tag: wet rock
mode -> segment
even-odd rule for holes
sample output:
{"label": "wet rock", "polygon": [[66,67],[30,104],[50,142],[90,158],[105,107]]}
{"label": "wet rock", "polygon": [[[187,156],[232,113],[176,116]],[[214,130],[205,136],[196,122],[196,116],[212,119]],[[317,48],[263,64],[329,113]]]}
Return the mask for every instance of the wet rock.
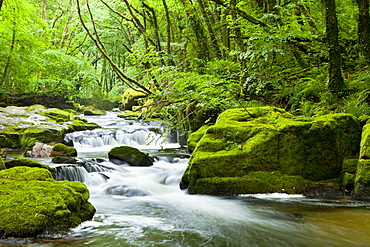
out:
{"label": "wet rock", "polygon": [[106,115],[106,113],[100,110],[93,108],[95,107],[89,106],[85,108],[84,111],[84,115],[88,116],[101,115]]}
{"label": "wet rock", "polygon": [[106,190],[106,194],[111,195],[117,195],[129,197],[140,196],[145,196],[150,195],[150,192],[137,188],[125,186],[126,185],[121,185],[113,187],[112,187]]}
{"label": "wet rock", "polygon": [[133,89],[127,89],[123,94],[122,98],[122,102],[121,109],[124,110],[128,110],[132,111],[133,110],[133,106],[137,106],[139,105],[139,101],[142,97],[143,98],[147,97],[147,94],[137,91]]}
{"label": "wet rock", "polygon": [[354,198],[366,199],[370,199],[370,123],[368,122],[363,128],[361,139],[360,148],[360,156],[358,161],[356,175],[354,183],[355,186],[353,194]]}
{"label": "wet rock", "polygon": [[109,160],[114,163],[118,164],[127,163],[132,166],[152,166],[154,161],[154,159],[147,154],[135,148],[128,146],[119,146],[121,147],[116,147],[109,151],[108,154]]}
{"label": "wet rock", "polygon": [[205,133],[199,141],[196,146],[180,184],[182,189],[188,188],[189,193],[198,193],[196,188],[197,180],[216,177],[244,177],[251,172],[262,171],[279,171],[283,174],[294,176],[299,176],[312,181],[338,178],[341,172],[342,162],[345,157],[358,154],[361,135],[361,125],[357,118],[349,114],[333,114],[317,117],[296,117],[282,109],[274,107],[256,107],[244,109],[230,109],[220,114],[214,126],[208,127]]}
{"label": "wet rock", "polygon": [[4,162],[1,156],[0,159],[0,171],[6,169],[5,163]]}
{"label": "wet rock", "polygon": [[66,157],[56,156],[52,158],[52,162],[56,164],[77,164],[77,159],[72,157]]}
{"label": "wet rock", "polygon": [[57,156],[72,157],[76,157],[77,155],[77,151],[74,147],[70,147],[65,145],[61,143],[57,143],[52,147],[51,156]]}
{"label": "wet rock", "polygon": [[52,150],[53,146],[38,142],[36,142],[34,146],[33,145],[32,150],[30,150],[25,153],[25,157],[41,158],[46,157],[50,157],[51,155]]}
{"label": "wet rock", "polygon": [[89,192],[84,184],[79,182],[59,181],[55,181],[49,171],[45,169],[25,167],[23,166],[0,171],[0,217],[1,221],[0,228],[0,238],[5,237],[33,237],[47,231],[54,231],[65,230],[76,227],[84,221],[92,219],[96,209],[88,202],[89,196]]}

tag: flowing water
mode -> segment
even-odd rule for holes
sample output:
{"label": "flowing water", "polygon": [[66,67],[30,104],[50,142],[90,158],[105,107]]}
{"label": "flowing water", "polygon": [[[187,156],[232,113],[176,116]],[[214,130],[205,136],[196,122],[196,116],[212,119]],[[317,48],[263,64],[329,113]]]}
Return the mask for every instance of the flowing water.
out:
{"label": "flowing water", "polygon": [[[144,123],[117,118],[116,113],[110,112],[107,116],[86,118],[90,121],[100,124],[102,128],[97,130],[77,132],[68,135],[67,139],[73,142],[78,151],[78,158],[84,161],[77,165],[53,165],[47,159],[44,163],[57,167],[59,179],[79,180],[87,185],[91,194],[90,202],[96,207],[97,211],[92,221],[85,222],[68,234],[57,238],[39,240],[31,246],[182,246],[218,246],[222,247],[229,246],[370,246],[370,202],[354,200],[346,198],[335,198],[331,199],[309,198],[299,195],[283,195],[279,194],[261,195],[242,195],[232,198],[192,195],[180,190],[178,184],[187,165],[188,155],[181,151],[176,151],[179,146],[175,136],[170,139],[166,137],[165,126],[154,122]],[[130,145],[149,153],[157,159],[152,167],[131,167],[127,165],[115,165],[107,160],[107,153],[113,146]]]}

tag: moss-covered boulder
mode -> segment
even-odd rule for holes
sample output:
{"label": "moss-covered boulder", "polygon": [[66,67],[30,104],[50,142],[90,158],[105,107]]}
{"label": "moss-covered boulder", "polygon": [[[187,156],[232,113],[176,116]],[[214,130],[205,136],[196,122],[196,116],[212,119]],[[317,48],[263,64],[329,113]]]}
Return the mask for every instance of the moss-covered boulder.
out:
{"label": "moss-covered boulder", "polygon": [[77,164],[77,159],[72,157],[56,156],[52,158],[52,162],[56,164]]}
{"label": "moss-covered boulder", "polygon": [[196,146],[202,137],[203,137],[207,130],[210,126],[211,125],[205,125],[201,127],[196,131],[190,134],[188,139],[187,140],[187,146],[189,151],[192,152],[193,152]]}
{"label": "moss-covered boulder", "polygon": [[48,143],[55,142],[60,143],[64,140],[63,139],[64,130],[62,130],[41,128],[32,127],[34,128],[29,128],[24,131],[20,140],[21,147],[27,150],[30,150],[37,143],[35,142]]}
{"label": "moss-covered boulder", "polygon": [[107,114],[103,111],[95,108],[91,106],[89,106],[85,108],[84,111],[84,115],[89,116],[94,116],[105,115]]}
{"label": "moss-covered boulder", "polygon": [[142,117],[142,113],[139,111],[134,112],[134,111],[129,110],[125,110],[124,113],[116,115],[119,116],[117,117],[124,118],[130,120],[136,120],[141,118]]}
{"label": "moss-covered boulder", "polygon": [[72,110],[68,111],[54,108],[53,109],[49,109],[46,111],[39,113],[42,115],[47,117],[51,120],[57,122],[55,123],[67,122],[71,120],[76,114],[76,112]]}
{"label": "moss-covered boulder", "polygon": [[195,190],[198,194],[219,195],[223,196],[228,195],[244,194],[267,193],[298,193],[315,186],[312,182],[299,176],[289,176],[278,171],[272,172],[260,171],[258,172],[252,172],[245,176],[241,177],[220,177],[204,178],[196,180]]}
{"label": "moss-covered boulder", "polygon": [[187,168],[182,178],[180,185],[182,189],[188,188],[190,193],[197,193],[196,184],[198,179],[218,177],[242,177],[253,171],[279,171],[284,174],[298,176],[311,180],[321,180],[339,177],[343,159],[348,156],[358,153],[361,134],[361,127],[358,119],[349,114],[334,114],[311,118],[305,117],[295,117],[282,109],[274,107],[256,107],[244,109],[230,109],[220,114],[215,125],[209,127],[198,143],[192,155]]}
{"label": "moss-covered boulder", "polygon": [[108,153],[109,160],[117,164],[127,163],[131,166],[152,166],[154,161],[154,159],[147,154],[135,148],[128,146],[119,146],[121,147],[116,147],[110,150]]}
{"label": "moss-covered boulder", "polygon": [[68,126],[67,133],[78,131],[91,130],[101,127],[98,124],[94,123],[87,122],[86,120],[82,119],[74,119]]}
{"label": "moss-covered boulder", "polygon": [[58,143],[54,145],[51,152],[51,156],[58,156],[73,157],[77,156],[77,151],[74,147],[70,147],[61,143]]}
{"label": "moss-covered boulder", "polygon": [[133,106],[138,106],[139,104],[139,99],[147,97],[147,94],[144,93],[130,88],[125,91],[122,96],[122,102],[121,109],[126,110],[133,110]]}
{"label": "moss-covered boulder", "polygon": [[9,169],[15,167],[24,166],[34,168],[41,168],[49,170],[53,175],[54,173],[54,168],[51,167],[40,163],[34,160],[22,158],[15,158],[11,160],[5,161],[5,165],[6,169]]}
{"label": "moss-covered boulder", "polygon": [[5,163],[4,162],[1,156],[0,159],[0,171],[6,169]]}
{"label": "moss-covered boulder", "polygon": [[358,162],[357,167],[356,175],[354,183],[355,188],[353,194],[354,197],[364,199],[370,199],[370,123],[367,123],[363,128],[360,147],[360,158]]}
{"label": "moss-covered boulder", "polygon": [[353,191],[355,183],[355,178],[357,170],[358,163],[358,159],[350,158],[346,159],[345,158],[342,164],[342,168],[340,176],[340,181],[342,185],[342,186],[346,193],[350,193]]}
{"label": "moss-covered boulder", "polygon": [[0,171],[0,217],[1,221],[0,228],[0,237],[29,237],[36,236],[44,232],[67,230],[76,227],[84,221],[92,219],[96,209],[87,201],[89,198],[89,192],[85,185],[79,182],[61,181],[55,181],[48,170],[39,168],[21,167],[12,168]]}

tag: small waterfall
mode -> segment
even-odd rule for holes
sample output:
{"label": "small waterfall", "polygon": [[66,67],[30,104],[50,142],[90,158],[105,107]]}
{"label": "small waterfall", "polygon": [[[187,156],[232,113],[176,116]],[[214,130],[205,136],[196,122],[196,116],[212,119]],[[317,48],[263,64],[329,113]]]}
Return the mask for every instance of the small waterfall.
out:
{"label": "small waterfall", "polygon": [[89,179],[89,175],[87,171],[83,166],[79,165],[69,165],[65,166],[61,166],[55,167],[55,176],[57,181],[67,180],[72,181],[79,181],[84,183],[88,183],[90,178]]}

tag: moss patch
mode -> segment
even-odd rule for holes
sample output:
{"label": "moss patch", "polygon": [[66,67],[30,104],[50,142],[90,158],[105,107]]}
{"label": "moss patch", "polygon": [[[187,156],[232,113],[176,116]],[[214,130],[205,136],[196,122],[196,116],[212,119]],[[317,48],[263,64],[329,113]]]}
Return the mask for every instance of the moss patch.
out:
{"label": "moss patch", "polygon": [[32,148],[36,142],[47,143],[55,142],[60,143],[62,142],[63,138],[64,131],[62,130],[49,129],[39,128],[28,128],[28,129],[24,131],[20,141],[21,147],[27,150],[33,149]]}
{"label": "moss patch", "polygon": [[[195,191],[198,194],[221,195],[251,194],[258,193],[296,193],[315,186],[312,182],[299,176],[289,176],[278,171],[272,172],[265,172],[262,171],[258,172],[252,172],[245,176],[241,177],[220,177],[204,178],[196,180]],[[189,193],[193,193],[189,187]]]}
{"label": "moss patch", "polygon": [[0,159],[0,171],[6,169],[5,163],[4,162],[1,156]]}
{"label": "moss patch", "polygon": [[17,158],[15,158],[11,160],[5,162],[5,167],[8,169],[15,167],[21,166],[25,166],[35,168],[43,168],[49,170],[53,175],[54,173],[54,168],[48,166],[40,163],[36,161],[29,159]]}
{"label": "moss patch", "polygon": [[103,111],[98,109],[93,108],[95,107],[89,106],[85,108],[84,111],[84,115],[92,116],[95,115],[105,115],[107,114]]}
{"label": "moss patch", "polygon": [[137,149],[129,146],[119,146],[121,147],[116,147],[112,149],[108,152],[109,159],[114,163],[121,163],[125,162],[132,166],[152,166],[153,164],[154,159],[145,153],[144,153]]}
{"label": "moss patch", "polygon": [[52,149],[51,156],[60,156],[73,157],[77,156],[77,151],[74,147],[70,147],[61,143],[58,143],[54,145]]}
{"label": "moss patch", "polygon": [[89,193],[85,185],[79,182],[59,181],[55,181],[46,169],[23,167],[16,167],[14,168],[0,171],[0,216],[1,220],[0,229],[0,237],[25,237],[36,236],[45,231],[51,231],[66,230],[77,226],[83,221],[91,219],[95,212],[94,207],[86,201],[89,197]]}
{"label": "moss patch", "polygon": [[348,114],[333,114],[315,118],[305,118],[295,117],[282,109],[274,107],[256,107],[244,109],[230,109],[220,114],[215,125],[209,127],[196,146],[183,177],[180,185],[182,189],[187,188],[197,194],[195,189],[189,188],[196,185],[197,179],[217,177],[242,177],[253,171],[278,171],[290,175],[298,175],[310,180],[322,180],[339,177],[343,159],[348,156],[358,153],[361,133],[361,126],[357,118]]}
{"label": "moss patch", "polygon": [[100,127],[100,126],[94,123],[89,123],[80,119],[75,119],[68,125],[68,129],[67,132],[81,131],[88,130],[92,130]]}
{"label": "moss patch", "polygon": [[71,121],[74,116],[77,113],[68,111],[57,109],[50,109],[50,110],[43,112],[39,113],[42,115],[47,117],[51,120],[57,123],[66,122]]}
{"label": "moss patch", "polygon": [[203,137],[207,130],[210,126],[211,125],[205,125],[201,127],[196,131],[190,134],[188,139],[187,142],[187,146],[189,151],[192,152],[194,151],[196,146],[201,138]]}

